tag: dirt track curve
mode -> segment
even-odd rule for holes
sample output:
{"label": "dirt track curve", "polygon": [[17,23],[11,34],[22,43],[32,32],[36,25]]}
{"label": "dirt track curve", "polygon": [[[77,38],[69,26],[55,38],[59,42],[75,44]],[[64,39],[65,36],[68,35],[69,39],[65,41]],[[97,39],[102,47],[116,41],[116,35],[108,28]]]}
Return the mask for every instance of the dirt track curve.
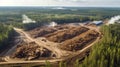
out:
{"label": "dirt track curve", "polygon": [[[51,46],[37,39],[35,39],[29,36],[31,35],[27,34],[24,30],[18,28],[14,28],[14,30],[20,34],[20,35],[25,37],[26,39],[27,37],[27,41],[32,42],[34,42],[40,46],[46,48],[50,50],[54,53],[56,54],[56,58],[51,60],[47,60],[48,61],[52,63],[60,62],[61,61],[65,61],[69,59],[73,58],[81,53],[85,51],[91,47],[97,42],[99,41],[100,37],[96,37],[98,38],[92,43],[81,50],[78,51],[74,53],[73,52],[71,56],[67,56],[67,52],[68,54],[69,52],[59,49],[58,49],[56,44],[55,44]],[[13,64],[20,63],[40,63],[38,62],[43,63],[47,62],[46,61],[46,60],[36,60],[32,61],[34,60],[28,61],[21,61],[9,59],[8,60],[7,62],[0,62],[0,64],[11,64],[15,63]],[[6,54],[12,53],[12,52],[17,45],[16,45],[12,47]],[[100,33],[98,29],[91,27],[83,26],[85,27],[86,27],[92,30],[95,30]],[[82,26],[84,25],[80,25]],[[66,56],[68,57],[65,57]]]}

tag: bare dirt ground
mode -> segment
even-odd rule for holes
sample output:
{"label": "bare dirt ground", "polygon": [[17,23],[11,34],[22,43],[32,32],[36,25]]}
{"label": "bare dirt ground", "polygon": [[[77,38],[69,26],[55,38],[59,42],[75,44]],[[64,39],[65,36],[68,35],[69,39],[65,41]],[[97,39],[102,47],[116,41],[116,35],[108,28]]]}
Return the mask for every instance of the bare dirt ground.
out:
{"label": "bare dirt ground", "polygon": [[[42,39],[37,39],[39,38],[35,39],[30,37],[30,35],[29,35],[24,31],[20,29],[15,28],[15,30],[23,33],[26,38],[27,38],[29,42],[34,42],[40,46],[45,48],[51,51],[56,54],[57,59],[58,58],[66,54],[67,53],[63,51],[65,50],[61,50],[57,48],[57,44],[55,43],[56,44],[52,43],[52,45],[50,45],[51,43],[49,41],[47,42],[42,41]],[[64,54],[63,55],[63,53],[64,53]]]}
{"label": "bare dirt ground", "polygon": [[[32,37],[35,38],[39,38],[43,37],[47,39],[43,39],[51,42],[53,42],[53,44],[50,45],[54,45],[54,43],[60,43],[58,45],[58,47],[60,47],[62,49],[69,51],[74,51],[79,50],[83,48],[87,45],[95,40],[96,40],[96,38],[100,36],[99,32],[100,33],[98,29],[95,27],[86,26],[82,24],[76,24],[78,25],[73,24],[70,24],[66,25],[60,25],[53,27],[44,27],[46,28],[42,27],[38,29],[39,28],[37,28],[28,32],[28,34],[32,35],[30,36],[35,36],[35,35],[38,37]],[[50,29],[54,29],[54,33],[52,30]],[[52,32],[52,33],[50,32],[51,30]],[[42,34],[41,36],[39,35]],[[43,34],[44,33],[46,34]]]}
{"label": "bare dirt ground", "polygon": [[[6,51],[3,56],[7,56],[3,58],[5,62],[1,62],[0,64],[4,64],[21,63],[45,63],[46,61],[47,60],[52,63],[58,62],[61,61],[66,61],[72,59],[73,59],[77,56],[86,51],[97,42],[99,41],[100,37],[100,33],[98,28],[89,26],[86,26],[82,24],[77,25],[77,26],[73,24],[68,24],[70,25],[62,25],[58,26],[60,25],[54,27],[50,27],[46,28],[48,27],[37,28],[31,31],[27,31],[27,32],[21,29],[15,28],[14,28],[20,35],[17,40],[18,40],[16,44],[16,45],[9,49],[9,51]],[[34,43],[40,47],[44,48],[48,50],[53,54],[55,54],[55,57],[48,59],[44,60],[46,59],[31,60],[29,62],[29,60],[27,61],[23,58],[14,58],[8,57],[14,54],[16,52],[17,46],[22,44],[23,42],[28,43],[28,44],[32,42],[33,43]],[[72,46],[69,44],[73,44]],[[30,49],[32,49],[31,47]],[[40,56],[39,58],[41,58]]]}

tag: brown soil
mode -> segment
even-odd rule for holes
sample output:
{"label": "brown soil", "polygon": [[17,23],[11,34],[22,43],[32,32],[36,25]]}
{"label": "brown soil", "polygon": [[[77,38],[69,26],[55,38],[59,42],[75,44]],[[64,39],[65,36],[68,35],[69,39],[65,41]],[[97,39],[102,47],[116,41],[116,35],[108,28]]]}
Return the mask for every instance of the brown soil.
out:
{"label": "brown soil", "polygon": [[17,58],[27,58],[25,59],[30,60],[42,57],[51,57],[52,53],[52,52],[45,48],[41,47],[38,45],[37,45],[33,42],[32,42],[28,44],[26,43],[21,44],[23,45],[18,45],[15,53],[14,52],[14,57]]}
{"label": "brown soil", "polygon": [[77,36],[71,39],[65,41],[61,44],[60,48],[64,49],[65,50],[74,51],[79,50],[83,48],[87,45],[95,40],[99,35],[100,34],[95,31],[91,30],[90,30]]}
{"label": "brown soil", "polygon": [[95,30],[91,30],[88,28],[81,26],[72,26],[66,24],[60,25],[53,27],[43,27],[37,28],[33,30],[28,32],[29,33],[31,33],[29,34],[35,38],[38,37],[44,37],[48,40],[52,42],[56,42],[61,44],[58,46],[62,49],[70,51],[75,51],[80,50],[91,43],[98,37],[99,37],[100,34],[96,31]]}
{"label": "brown soil", "polygon": [[59,42],[59,43],[72,38],[81,34],[82,33],[83,33],[89,30],[88,28],[82,27],[77,27],[75,28],[70,29],[66,30],[65,30],[61,32],[57,31],[59,32],[55,35],[54,36],[54,32],[52,36],[48,36],[46,37],[49,41],[58,42]]}
{"label": "brown soil", "polygon": [[[72,29],[74,27],[70,27],[67,25],[57,25],[59,26],[51,27],[45,26],[37,28],[33,30],[29,31],[29,35],[30,33],[32,37],[35,38],[40,37],[44,37],[46,34],[46,36],[51,33],[55,32],[59,30],[61,30]],[[50,36],[51,35],[49,35],[49,36]]]}

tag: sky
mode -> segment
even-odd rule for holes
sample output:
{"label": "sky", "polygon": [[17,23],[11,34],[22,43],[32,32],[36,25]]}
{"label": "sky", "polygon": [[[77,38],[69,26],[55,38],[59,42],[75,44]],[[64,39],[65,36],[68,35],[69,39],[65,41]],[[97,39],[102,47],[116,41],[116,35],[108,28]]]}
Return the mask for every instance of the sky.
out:
{"label": "sky", "polygon": [[83,7],[120,7],[120,0],[0,0],[0,6],[68,6]]}

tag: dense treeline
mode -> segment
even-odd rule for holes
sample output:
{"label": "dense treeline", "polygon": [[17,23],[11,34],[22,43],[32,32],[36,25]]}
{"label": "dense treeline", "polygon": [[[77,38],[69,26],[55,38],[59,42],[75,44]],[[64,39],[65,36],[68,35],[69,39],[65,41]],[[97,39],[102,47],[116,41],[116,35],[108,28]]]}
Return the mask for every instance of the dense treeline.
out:
{"label": "dense treeline", "polygon": [[11,26],[3,25],[5,24],[0,24],[0,50],[3,50],[7,45],[8,47],[8,43],[11,38],[13,35],[14,31],[12,27]]}
{"label": "dense treeline", "polygon": [[[62,15],[56,14],[33,14],[35,15],[31,14],[27,14],[31,19],[36,20],[36,23],[22,24],[20,24],[24,26],[21,27],[24,28],[26,30],[30,30],[35,28],[41,26],[48,24],[51,22],[53,22],[53,21],[59,24],[70,23],[74,23],[81,22],[82,23],[88,21],[98,20],[101,18],[89,16],[83,16],[71,14],[60,14]],[[18,22],[15,26],[20,26],[20,25],[16,25],[18,24]]]}
{"label": "dense treeline", "polygon": [[91,53],[90,52],[90,56],[86,58],[84,62],[82,62],[84,63],[79,66],[82,67],[120,67],[120,24],[114,24],[116,25],[104,26],[103,26],[101,31],[102,31],[104,35],[101,41],[94,46]]}
{"label": "dense treeline", "polygon": [[10,14],[12,13],[8,14],[7,13],[5,14],[0,14],[0,22],[2,23],[6,23],[19,22],[19,23],[22,22],[22,18],[21,14]]}
{"label": "dense treeline", "polygon": [[[65,9],[55,9],[58,7],[0,7],[0,22],[6,23],[6,24],[15,26],[16,27],[23,28],[27,30],[32,29],[36,27],[38,27],[50,22],[54,21],[60,24],[67,23],[79,22],[83,22],[97,20],[103,20],[111,18],[113,16],[120,14],[120,8],[92,8],[94,7],[89,8],[85,7],[87,8],[83,7],[85,8],[79,7],[62,7]],[[22,16],[24,14],[25,14],[32,19],[38,22],[34,24],[33,23],[29,24],[22,24],[22,19],[23,21]]]}
{"label": "dense treeline", "polygon": [[80,22],[90,21],[97,20],[102,20],[102,18],[98,16],[86,16],[71,14],[33,14],[35,15],[31,14],[28,14],[29,17],[37,21],[38,22],[50,22],[54,21],[60,24],[67,23]]}

